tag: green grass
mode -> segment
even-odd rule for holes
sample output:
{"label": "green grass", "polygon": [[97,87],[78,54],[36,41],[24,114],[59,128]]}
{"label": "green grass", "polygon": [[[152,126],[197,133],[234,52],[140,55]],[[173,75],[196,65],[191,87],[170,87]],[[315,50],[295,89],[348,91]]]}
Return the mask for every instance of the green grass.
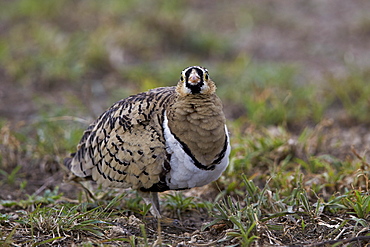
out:
{"label": "green grass", "polygon": [[370,71],[353,68],[349,68],[350,74],[342,78],[337,78],[333,75],[328,76],[327,80],[328,82],[328,90],[332,90],[332,93],[329,97],[335,98],[336,102],[343,110],[346,118],[362,123],[369,123],[369,119],[365,113],[369,111],[370,107],[370,103],[367,96],[370,92],[370,87],[368,83],[365,83],[368,79],[370,75]]}
{"label": "green grass", "polygon": [[[305,130],[299,135],[294,136],[284,127],[258,127],[251,125],[249,129],[243,129],[239,122],[230,125],[233,135],[232,139],[233,147],[230,165],[218,182],[219,194],[213,201],[211,197],[207,200],[191,197],[186,197],[181,193],[168,194],[162,197],[162,208],[170,215],[179,219],[193,210],[200,212],[209,212],[211,221],[202,228],[205,232],[220,224],[226,224],[228,229],[218,243],[225,244],[233,241],[245,246],[253,245],[268,233],[274,235],[287,229],[279,221],[291,217],[299,226],[296,231],[304,232],[318,225],[322,216],[341,215],[343,231],[350,230],[359,233],[364,227],[368,227],[370,208],[370,197],[367,192],[368,174],[364,169],[367,165],[365,158],[357,154],[359,159],[343,160],[327,155],[313,155],[310,148],[323,141],[318,138],[323,134],[320,130]],[[133,246],[144,241],[142,230],[130,237],[110,238],[105,233],[113,228],[112,222],[124,215],[134,214],[143,219],[147,216],[149,209],[136,194],[116,196],[114,191],[107,191],[102,188],[95,191],[97,201],[87,204],[83,196],[79,198],[81,205],[61,202],[62,196],[57,189],[53,191],[46,190],[42,195],[28,195],[26,199],[2,200],[1,205],[11,211],[16,208],[22,209],[15,220],[13,214],[5,213],[1,215],[2,243],[31,243],[35,245],[53,243],[66,240],[65,235],[72,236],[80,235],[87,239],[92,238],[102,238],[105,242],[125,241]],[[55,153],[50,162],[59,161],[81,134],[80,127],[73,129],[65,129],[60,121],[41,121],[36,124],[38,130],[34,135],[24,136],[31,130],[24,129],[8,133],[15,143],[25,143],[34,153],[23,151],[19,159],[33,161],[35,166],[41,155]],[[1,173],[3,185],[12,186],[21,191],[21,182],[26,181],[24,168],[13,167],[2,162]],[[42,239],[33,237],[15,241],[13,228],[30,236],[43,235]],[[336,228],[326,233],[328,240],[341,231]],[[11,147],[3,142],[2,147],[9,151]]]}

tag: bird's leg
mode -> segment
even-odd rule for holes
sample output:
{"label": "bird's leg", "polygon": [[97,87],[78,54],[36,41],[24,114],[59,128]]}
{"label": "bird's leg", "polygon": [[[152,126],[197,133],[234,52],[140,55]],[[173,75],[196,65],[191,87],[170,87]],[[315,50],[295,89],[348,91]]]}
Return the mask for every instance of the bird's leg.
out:
{"label": "bird's leg", "polygon": [[160,210],[158,196],[158,192],[145,192],[139,191],[139,193],[142,197],[147,205],[151,204],[151,206],[150,211],[152,215],[158,219],[162,218],[161,213],[160,215]]}
{"label": "bird's leg", "polygon": [[162,217],[160,213],[160,210],[158,196],[158,192],[148,192],[138,191],[141,196],[146,204],[148,205],[151,204],[150,212],[157,220],[157,230],[158,236],[157,234],[157,239],[153,245],[154,246],[162,246],[161,227],[161,221]]}
{"label": "bird's leg", "polygon": [[151,196],[152,196],[152,200],[156,209],[158,213],[159,217],[161,217],[160,214],[160,208],[158,196],[158,192],[150,192]]}

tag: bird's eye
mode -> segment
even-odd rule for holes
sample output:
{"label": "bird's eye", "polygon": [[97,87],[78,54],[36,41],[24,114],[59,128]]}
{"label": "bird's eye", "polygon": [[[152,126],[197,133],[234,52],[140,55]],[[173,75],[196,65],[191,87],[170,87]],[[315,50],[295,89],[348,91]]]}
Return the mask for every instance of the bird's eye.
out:
{"label": "bird's eye", "polygon": [[206,79],[204,80],[208,80],[209,78],[208,74],[205,74],[204,78]]}
{"label": "bird's eye", "polygon": [[180,79],[182,83],[183,81],[184,83],[184,77],[181,75]]}

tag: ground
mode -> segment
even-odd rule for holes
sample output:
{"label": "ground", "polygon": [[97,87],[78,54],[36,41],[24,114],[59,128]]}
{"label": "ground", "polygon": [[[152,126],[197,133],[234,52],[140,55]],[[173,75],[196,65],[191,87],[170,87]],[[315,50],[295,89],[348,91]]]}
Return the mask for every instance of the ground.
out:
{"label": "ground", "polygon": [[[68,1],[42,4],[29,0],[1,2],[0,26],[0,244],[6,246],[67,246],[71,245],[96,246],[108,245],[146,246],[161,242],[167,246],[363,246],[369,243],[370,212],[368,151],[370,144],[369,122],[370,30],[369,1],[336,1],[335,7],[330,1],[219,1],[154,2],[138,1],[101,3]],[[175,85],[183,68],[197,64],[206,66],[218,87],[218,94],[224,103],[233,148],[228,169],[218,181],[203,187],[180,192],[161,193],[161,207],[165,218],[160,229],[137,194],[130,190],[104,189],[94,184],[67,180],[68,172],[62,165],[63,159],[73,151],[87,125],[115,101],[150,88]]]}

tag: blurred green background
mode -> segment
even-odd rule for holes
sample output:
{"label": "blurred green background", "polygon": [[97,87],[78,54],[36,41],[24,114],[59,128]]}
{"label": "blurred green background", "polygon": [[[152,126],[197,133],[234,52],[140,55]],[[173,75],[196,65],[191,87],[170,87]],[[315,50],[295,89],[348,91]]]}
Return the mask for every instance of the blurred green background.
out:
{"label": "blurred green background", "polygon": [[335,5],[328,1],[164,1],[61,1],[16,0],[18,1],[0,1],[0,115],[3,120],[28,120],[36,121],[41,117],[72,116],[84,118],[95,117],[117,100],[132,94],[155,87],[175,85],[182,69],[191,65],[206,66],[218,87],[218,93],[225,103],[225,111],[230,120],[243,119],[252,123],[266,125],[273,124],[303,127],[308,124],[317,123],[326,115],[348,123],[369,122],[368,112],[370,87],[368,82],[370,71],[370,22],[368,1],[336,1]]}

